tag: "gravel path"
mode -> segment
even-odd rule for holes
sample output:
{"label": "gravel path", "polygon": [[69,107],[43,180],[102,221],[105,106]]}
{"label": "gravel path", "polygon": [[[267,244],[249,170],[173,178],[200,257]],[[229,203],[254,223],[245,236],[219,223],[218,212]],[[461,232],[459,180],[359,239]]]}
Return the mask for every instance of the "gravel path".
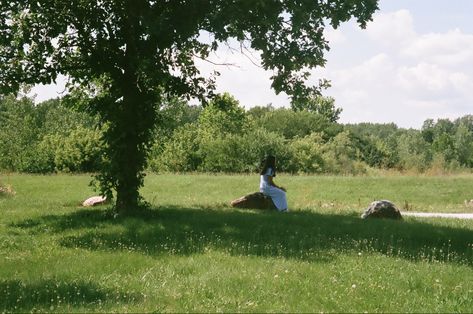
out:
{"label": "gravel path", "polygon": [[412,212],[404,212],[406,211],[402,212],[401,213],[402,216],[425,217],[436,217],[447,218],[468,219],[473,219],[473,213],[432,213]]}

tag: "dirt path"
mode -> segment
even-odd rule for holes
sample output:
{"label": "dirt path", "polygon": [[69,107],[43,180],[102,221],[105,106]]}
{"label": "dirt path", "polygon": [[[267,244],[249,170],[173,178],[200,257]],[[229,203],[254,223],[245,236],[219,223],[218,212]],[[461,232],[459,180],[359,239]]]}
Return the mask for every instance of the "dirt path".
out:
{"label": "dirt path", "polygon": [[468,219],[473,219],[473,213],[432,213],[412,212],[407,212],[403,211],[405,212],[401,212],[402,216],[424,217],[434,217],[447,218]]}

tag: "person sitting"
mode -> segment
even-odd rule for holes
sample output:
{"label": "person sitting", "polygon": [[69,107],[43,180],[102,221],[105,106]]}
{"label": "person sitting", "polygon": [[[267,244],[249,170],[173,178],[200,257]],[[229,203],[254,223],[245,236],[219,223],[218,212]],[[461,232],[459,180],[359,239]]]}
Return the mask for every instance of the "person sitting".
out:
{"label": "person sitting", "polygon": [[278,186],[274,183],[273,179],[276,175],[276,160],[275,156],[269,155],[265,160],[264,164],[260,173],[260,192],[270,197],[278,211],[288,211],[288,208],[286,196],[286,188]]}

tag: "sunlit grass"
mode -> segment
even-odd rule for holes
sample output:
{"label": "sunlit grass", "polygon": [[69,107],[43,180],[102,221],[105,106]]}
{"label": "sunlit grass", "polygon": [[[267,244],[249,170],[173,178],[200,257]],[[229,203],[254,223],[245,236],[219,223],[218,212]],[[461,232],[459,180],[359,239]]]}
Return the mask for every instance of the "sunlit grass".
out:
{"label": "sunlit grass", "polygon": [[132,217],[115,217],[107,207],[84,209],[78,204],[94,192],[88,187],[90,176],[42,176],[13,175],[1,179],[16,190],[15,196],[0,199],[0,311],[111,312],[191,311],[208,312],[468,312],[473,308],[473,230],[471,221],[451,219],[425,219],[407,218],[402,221],[366,221],[359,219],[362,209],[374,199],[385,198],[398,202],[404,198],[418,210],[455,211],[465,210],[462,199],[467,199],[473,178],[468,176],[449,177],[293,177],[282,175],[277,177],[278,182],[287,187],[292,212],[283,214],[253,210],[235,210],[226,205],[232,199],[257,190],[258,180],[256,176],[201,175],[149,175],[142,192],[152,206]]}
{"label": "sunlit grass", "polygon": [[[462,212],[469,211],[473,212],[473,208],[465,206],[465,200],[473,199],[473,175],[443,176],[375,176],[371,177],[363,176],[292,176],[281,174],[274,179],[278,184],[287,188],[289,207],[297,210],[301,209],[319,212],[361,212],[374,200],[388,199],[395,203],[399,208],[413,211],[432,212]],[[171,204],[179,204],[184,206],[226,204],[231,200],[252,192],[259,191],[259,175],[179,175],[169,174],[167,175],[151,175],[147,177],[143,192],[147,200],[156,205]]]}

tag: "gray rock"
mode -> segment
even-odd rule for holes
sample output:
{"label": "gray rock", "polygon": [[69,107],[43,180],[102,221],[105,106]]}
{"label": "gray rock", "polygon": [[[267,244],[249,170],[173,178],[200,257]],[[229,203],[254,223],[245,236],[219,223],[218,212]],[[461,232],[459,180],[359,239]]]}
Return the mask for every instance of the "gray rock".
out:
{"label": "gray rock", "polygon": [[362,219],[369,218],[380,218],[399,219],[403,219],[399,209],[391,202],[387,200],[381,200],[379,201],[373,201],[370,205],[361,216]]}
{"label": "gray rock", "polygon": [[257,192],[255,193],[249,194],[232,201],[230,206],[237,208],[259,209],[268,210],[275,210],[276,208],[270,197],[263,194],[264,193]]}

